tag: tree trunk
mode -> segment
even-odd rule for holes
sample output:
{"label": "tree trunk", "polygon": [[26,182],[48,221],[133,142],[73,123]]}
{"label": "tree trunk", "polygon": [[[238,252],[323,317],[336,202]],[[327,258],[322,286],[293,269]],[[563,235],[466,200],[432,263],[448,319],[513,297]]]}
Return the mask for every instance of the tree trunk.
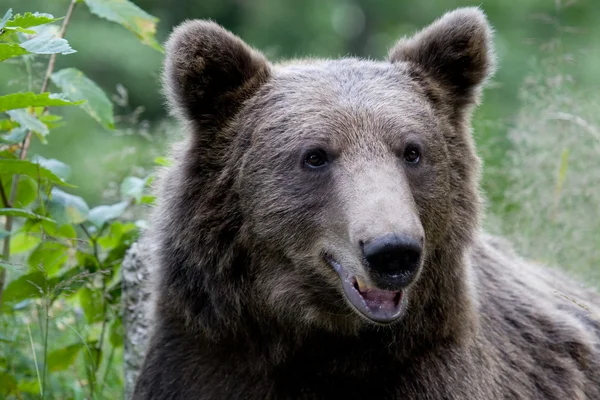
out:
{"label": "tree trunk", "polygon": [[149,263],[147,246],[142,239],[130,247],[122,263],[122,290],[123,312],[123,323],[125,331],[124,344],[124,398],[129,399],[133,391],[136,380],[144,358],[144,354],[150,333],[149,306],[151,289],[149,283]]}

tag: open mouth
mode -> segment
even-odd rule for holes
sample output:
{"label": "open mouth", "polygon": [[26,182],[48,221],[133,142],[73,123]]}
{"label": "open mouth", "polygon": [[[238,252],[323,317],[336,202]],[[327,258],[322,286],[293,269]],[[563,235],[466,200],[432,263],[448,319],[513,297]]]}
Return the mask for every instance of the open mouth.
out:
{"label": "open mouth", "polygon": [[403,313],[405,300],[404,302],[403,290],[397,291],[384,290],[374,287],[370,287],[357,277],[349,274],[344,267],[327,254],[324,259],[331,265],[341,278],[343,290],[347,298],[354,308],[371,321],[383,324],[391,323],[399,318]]}

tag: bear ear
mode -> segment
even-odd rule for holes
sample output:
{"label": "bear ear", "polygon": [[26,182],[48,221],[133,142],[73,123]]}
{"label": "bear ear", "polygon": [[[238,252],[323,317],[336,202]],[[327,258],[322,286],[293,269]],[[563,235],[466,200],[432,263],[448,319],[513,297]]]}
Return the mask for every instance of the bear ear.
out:
{"label": "bear ear", "polygon": [[270,74],[269,64],[263,55],[246,44],[240,39],[214,22],[202,20],[193,20],[185,22],[176,28],[166,43],[166,56],[163,79],[165,93],[173,112],[184,119],[198,124],[202,128],[217,128],[233,116],[245,100],[251,97],[255,92],[268,78]]}
{"label": "bear ear", "polygon": [[446,14],[426,28],[409,38],[400,39],[389,53],[389,59],[392,63],[401,62],[407,62],[417,66],[417,70],[432,80],[434,84],[442,89],[443,102],[451,102],[457,111],[478,101],[481,86],[488,77],[492,75],[495,69],[495,59],[492,38],[492,29],[482,11],[475,7],[459,8]]}

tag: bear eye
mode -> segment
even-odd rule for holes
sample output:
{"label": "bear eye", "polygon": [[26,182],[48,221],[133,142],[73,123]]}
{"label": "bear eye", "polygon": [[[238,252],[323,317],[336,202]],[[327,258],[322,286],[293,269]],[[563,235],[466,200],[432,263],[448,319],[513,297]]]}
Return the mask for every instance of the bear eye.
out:
{"label": "bear eye", "polygon": [[410,145],[405,148],[403,155],[405,161],[411,164],[415,164],[419,162],[421,156],[420,151],[418,147],[413,145]]}
{"label": "bear eye", "polygon": [[319,168],[325,166],[328,162],[327,153],[322,150],[319,149],[315,150],[311,150],[307,152],[304,158],[304,162],[308,167],[313,168]]}

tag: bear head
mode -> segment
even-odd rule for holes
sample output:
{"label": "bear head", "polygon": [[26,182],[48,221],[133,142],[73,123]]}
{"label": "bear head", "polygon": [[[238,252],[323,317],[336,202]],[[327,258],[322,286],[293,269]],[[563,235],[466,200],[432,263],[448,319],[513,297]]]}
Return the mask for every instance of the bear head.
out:
{"label": "bear head", "polygon": [[274,64],[221,26],[209,21],[188,21],[177,28],[168,41],[164,77],[165,92],[172,111],[187,128],[187,140],[176,149],[175,164],[164,173],[153,227],[160,270],[158,311],[171,319],[181,315],[191,329],[199,329],[213,337],[238,330],[243,326],[277,326],[351,333],[384,325],[442,331],[451,329],[452,321],[446,321],[448,315],[458,315],[468,299],[467,268],[464,255],[478,229],[480,205],[478,182],[480,161],[475,153],[470,124],[472,110],[479,100],[482,85],[494,70],[491,30],[483,13],[477,8],[463,8],[447,14],[410,38],[401,39],[391,50],[387,60],[376,61],[348,58],[337,60],[306,59]]}

